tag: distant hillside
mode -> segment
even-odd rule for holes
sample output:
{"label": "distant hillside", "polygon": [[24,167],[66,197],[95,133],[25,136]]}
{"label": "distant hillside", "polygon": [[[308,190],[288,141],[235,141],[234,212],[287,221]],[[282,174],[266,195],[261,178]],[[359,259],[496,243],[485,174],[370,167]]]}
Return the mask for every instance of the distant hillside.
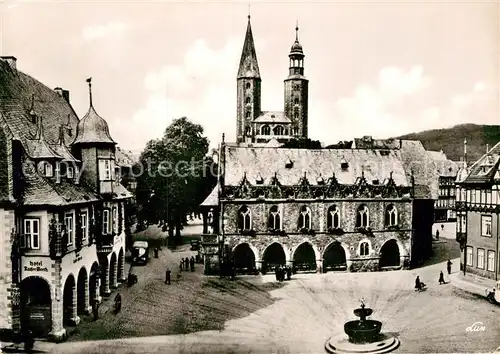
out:
{"label": "distant hillside", "polygon": [[465,138],[467,138],[467,157],[469,161],[473,162],[480,158],[486,151],[486,144],[491,148],[500,141],[500,125],[487,125],[461,124],[451,128],[430,130],[417,133],[413,133],[397,137],[399,139],[421,140],[426,150],[443,151],[450,160],[459,161],[463,155],[463,143]]}

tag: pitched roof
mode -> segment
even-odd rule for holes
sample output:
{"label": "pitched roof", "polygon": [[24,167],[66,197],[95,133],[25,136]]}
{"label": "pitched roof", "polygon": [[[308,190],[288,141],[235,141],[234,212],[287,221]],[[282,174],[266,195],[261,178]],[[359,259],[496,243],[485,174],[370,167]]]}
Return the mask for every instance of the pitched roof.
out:
{"label": "pitched roof", "polygon": [[219,204],[219,195],[220,183],[218,182],[211,192],[200,205],[200,206],[205,207],[209,207],[218,206]]}
{"label": "pitched roof", "polygon": [[254,119],[255,124],[256,123],[291,123],[291,120],[286,116],[284,112],[278,111],[262,111],[259,116]]}
{"label": "pitched roof", "polygon": [[247,29],[243,46],[237,78],[260,78],[260,74],[257,57],[255,49],[253,37],[250,20],[250,15],[248,19]]}
{"label": "pitched roof", "polygon": [[[334,174],[339,183],[353,185],[363,172],[366,180],[370,183],[376,180],[380,183],[390,178],[391,172],[394,182],[399,186],[411,186],[402,165],[400,151],[392,150],[382,152],[375,150],[339,149],[324,149],[318,150],[259,147],[251,148],[245,147],[225,146],[225,185],[238,185],[245,175],[250,182],[255,181],[260,174],[267,185],[275,175],[282,185],[296,185],[306,172],[309,181],[316,181],[320,176],[326,180]],[[348,163],[347,169],[343,170],[341,166],[342,161]],[[287,162],[292,162],[292,168],[287,167]]]}
{"label": "pitched roof", "polygon": [[485,154],[470,168],[470,172],[463,182],[467,184],[469,183],[474,184],[478,184],[491,182],[496,179],[500,180],[499,165],[500,167],[500,141],[491,149]]}
{"label": "pitched roof", "polygon": [[354,138],[354,144],[353,148],[360,149],[400,149],[401,140],[397,139],[374,139],[370,136],[365,136],[361,138]]}
{"label": "pitched roof", "polygon": [[447,158],[445,153],[441,150],[442,151],[427,151],[427,152],[434,162],[437,168],[437,172],[440,177],[456,177],[460,166],[459,163],[452,161]]}

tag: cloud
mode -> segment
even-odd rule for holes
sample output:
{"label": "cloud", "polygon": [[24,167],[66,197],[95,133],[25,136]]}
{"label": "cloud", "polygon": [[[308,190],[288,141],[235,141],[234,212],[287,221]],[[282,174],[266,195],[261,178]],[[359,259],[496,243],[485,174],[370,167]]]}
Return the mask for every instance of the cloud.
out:
{"label": "cloud", "polygon": [[95,39],[107,36],[114,35],[118,34],[124,31],[127,27],[126,23],[112,21],[104,25],[91,25],[83,28],[82,33],[83,38],[88,41],[91,41]]}
{"label": "cloud", "polygon": [[[203,126],[212,146],[216,146],[221,141],[221,135],[224,131],[228,140],[233,139],[236,121],[236,76],[242,44],[240,37],[229,37],[221,48],[213,48],[203,39],[195,40],[188,48],[181,64],[175,65],[169,64],[149,72],[145,77],[144,84],[148,97],[143,106],[134,114],[130,125],[120,133],[127,137],[127,147],[134,149],[142,149],[149,139],[160,137],[168,125],[176,118],[186,116],[192,121]],[[265,48],[265,41],[257,41],[256,45],[260,48]],[[127,129],[134,131],[134,135],[132,139],[126,134]]]}

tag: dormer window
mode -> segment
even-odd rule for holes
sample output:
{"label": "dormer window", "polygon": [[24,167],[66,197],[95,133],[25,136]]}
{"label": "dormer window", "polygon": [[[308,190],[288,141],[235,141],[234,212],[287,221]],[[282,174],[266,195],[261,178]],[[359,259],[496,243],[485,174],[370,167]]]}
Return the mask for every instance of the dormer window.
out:
{"label": "dormer window", "polygon": [[259,173],[256,179],[256,184],[263,184],[264,180],[260,173]]}
{"label": "dormer window", "polygon": [[341,170],[343,171],[347,171],[347,170],[349,166],[348,162],[344,159],[342,159],[340,164],[341,166]]}
{"label": "dormer window", "polygon": [[71,179],[74,178],[74,170],[72,166],[68,166],[67,169],[67,178]]}
{"label": "dormer window", "polygon": [[373,181],[372,179],[372,185],[379,185],[380,183],[378,179],[374,179]]}
{"label": "dormer window", "polygon": [[101,181],[110,181],[112,176],[111,165],[111,160],[109,159],[102,159],[100,160],[99,161],[99,176]]}
{"label": "dormer window", "polygon": [[289,159],[288,159],[285,164],[285,167],[288,168],[292,168],[293,166],[293,162]]}
{"label": "dormer window", "polygon": [[272,113],[271,118],[275,118],[275,115],[273,114]]}
{"label": "dormer window", "polygon": [[51,164],[48,162],[43,162],[43,175],[46,177],[53,177],[53,169],[52,164]]}

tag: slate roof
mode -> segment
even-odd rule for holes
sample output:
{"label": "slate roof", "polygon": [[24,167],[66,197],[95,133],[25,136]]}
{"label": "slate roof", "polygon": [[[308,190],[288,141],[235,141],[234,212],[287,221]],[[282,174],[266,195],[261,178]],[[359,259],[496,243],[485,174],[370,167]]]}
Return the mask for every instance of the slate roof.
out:
{"label": "slate roof", "polygon": [[218,181],[216,185],[211,192],[200,205],[200,206],[205,207],[211,207],[218,206],[219,202],[219,194],[220,184]]}
{"label": "slate roof", "polygon": [[77,126],[77,135],[73,143],[73,144],[96,143],[116,144],[112,138],[109,132],[109,128],[107,122],[101,117],[97,113],[92,105],[89,108],[89,109]]}
{"label": "slate roof", "polygon": [[[71,105],[58,93],[32,77],[18,70],[12,68],[4,61],[0,59],[0,117],[6,124],[14,139],[20,141],[28,156],[32,158],[45,158],[52,157],[68,161],[77,161],[71,153],[66,144],[74,140],[79,120]],[[24,174],[23,186],[20,198],[20,202],[25,205],[64,205],[89,202],[101,198],[91,188],[82,184],[74,184],[64,179],[58,183],[53,179],[43,177],[35,173]],[[123,186],[118,185],[118,196],[125,197],[127,192]]]}
{"label": "slate roof", "polygon": [[259,116],[254,119],[255,124],[256,123],[286,123],[290,124],[291,120],[286,116],[284,112],[278,111],[262,111]]}
{"label": "slate roof", "polygon": [[255,49],[253,37],[250,20],[249,16],[246,34],[242,51],[238,73],[236,78],[256,78],[260,79],[260,74],[257,57]]}
{"label": "slate roof", "polygon": [[492,182],[495,179],[500,179],[499,169],[500,163],[500,141],[487,153],[482,156],[470,169],[470,172],[463,182],[463,183],[468,184],[479,184]]}
{"label": "slate roof", "polygon": [[[318,150],[259,147],[251,148],[245,147],[225,146],[225,185],[237,186],[245,174],[251,184],[260,175],[264,180],[264,184],[269,184],[275,174],[282,185],[296,185],[306,172],[308,180],[314,184],[318,177],[326,179],[334,174],[339,183],[354,185],[363,172],[368,183],[378,180],[381,184],[390,177],[391,172],[397,186],[411,186],[410,181],[407,177],[401,159],[401,153],[396,150],[390,150],[383,153],[377,150],[349,149],[322,149]],[[341,167],[341,162],[348,162],[348,169],[344,172]],[[289,160],[293,163],[292,169],[285,166]]]}
{"label": "slate roof", "polygon": [[445,153],[441,150],[442,151],[427,151],[429,155],[433,160],[437,168],[437,172],[440,177],[456,177],[460,166],[459,164],[447,158]]}

